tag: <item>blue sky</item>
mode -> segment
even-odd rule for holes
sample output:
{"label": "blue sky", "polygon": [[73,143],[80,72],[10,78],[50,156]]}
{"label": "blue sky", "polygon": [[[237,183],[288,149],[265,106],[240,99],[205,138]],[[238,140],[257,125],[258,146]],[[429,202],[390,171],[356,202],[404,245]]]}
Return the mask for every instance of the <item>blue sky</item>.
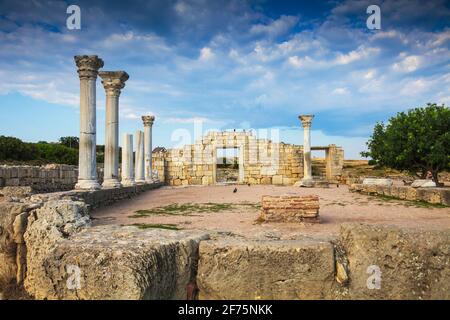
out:
{"label": "blue sky", "polygon": [[[139,116],[153,113],[157,118],[154,128],[154,146],[172,147],[188,141],[180,140],[180,136],[188,134],[194,138],[194,122],[202,121],[202,129],[279,129],[281,141],[302,144],[302,131],[298,118],[299,114],[315,114],[312,135],[312,145],[336,144],[344,147],[347,158],[358,158],[375,123],[386,120],[397,112],[432,102],[450,104],[450,1],[438,0],[421,1],[409,0],[385,1],[229,1],[221,0],[123,1],[2,1],[0,5],[0,135],[12,135],[27,141],[55,141],[61,136],[78,135],[79,125],[78,97],[79,83],[73,58],[77,54],[97,54],[105,61],[104,70],[125,70],[130,76],[120,98],[120,133],[132,133],[143,126]],[[102,145],[104,139],[104,91],[99,80],[97,86],[97,142]],[[369,30],[366,26],[366,7],[374,3],[381,7],[381,30]],[[81,7],[81,30],[67,30],[66,25],[66,9],[72,3]]]}

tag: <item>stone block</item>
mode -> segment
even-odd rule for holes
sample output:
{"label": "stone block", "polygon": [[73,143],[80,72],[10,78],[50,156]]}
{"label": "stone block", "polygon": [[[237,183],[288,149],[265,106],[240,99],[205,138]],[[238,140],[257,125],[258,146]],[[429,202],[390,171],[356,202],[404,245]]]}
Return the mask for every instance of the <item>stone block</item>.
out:
{"label": "stone block", "polygon": [[200,299],[238,300],[283,299],[325,299],[331,296],[334,278],[334,263],[333,246],[328,242],[300,240],[280,241],[242,241],[230,239],[223,239],[216,241],[201,241],[199,252],[200,258],[197,279],[197,283],[200,290]]}
{"label": "stone block", "polygon": [[314,223],[319,222],[318,215],[319,217],[319,200],[318,196],[297,196],[285,195],[283,196],[263,196],[261,204],[260,219],[267,222],[310,222]]}
{"label": "stone block", "polygon": [[366,185],[377,185],[392,186],[393,182],[392,179],[378,178],[366,178],[363,180],[363,184]]}
{"label": "stone block", "polygon": [[434,181],[427,179],[421,179],[417,180],[414,180],[412,184],[411,183],[411,187],[415,188],[419,188],[419,187],[423,188],[428,187],[436,187],[436,185]]}
{"label": "stone block", "polygon": [[[187,299],[187,286],[195,280],[196,266],[199,242],[203,239],[207,239],[207,235],[202,233],[161,230],[141,230],[135,227],[103,226],[88,229],[73,236],[69,239],[63,239],[55,244],[54,248],[45,253],[43,264],[45,271],[39,279],[35,278],[28,284],[34,288],[35,299],[75,299],[79,300],[130,299]],[[80,277],[78,282],[73,280],[75,271]]]}
{"label": "stone block", "polygon": [[[383,225],[347,224],[342,224],[340,242],[347,255],[350,276],[351,280],[349,284],[347,298],[352,299],[450,299],[450,230],[434,231],[426,231],[418,229],[409,229]],[[374,274],[377,267],[381,278],[380,289],[369,289],[368,284],[369,277]]]}
{"label": "stone block", "polygon": [[274,175],[272,178],[272,183],[275,185],[282,185],[283,183],[283,179],[282,175]]}

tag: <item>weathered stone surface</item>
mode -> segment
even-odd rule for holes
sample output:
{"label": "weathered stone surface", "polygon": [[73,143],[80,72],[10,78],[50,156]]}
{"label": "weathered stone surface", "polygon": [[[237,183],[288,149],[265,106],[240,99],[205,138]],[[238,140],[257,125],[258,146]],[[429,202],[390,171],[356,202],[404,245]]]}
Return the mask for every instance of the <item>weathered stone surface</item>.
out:
{"label": "weathered stone surface", "polygon": [[15,202],[4,202],[0,204],[0,292],[7,296],[12,288],[14,286],[22,280],[22,275],[21,260],[16,258],[21,251],[21,246],[23,242],[24,221],[30,209],[27,204]]}
{"label": "weathered stone surface", "polygon": [[393,182],[392,179],[376,178],[365,178],[363,181],[363,185],[373,185],[380,186],[378,185],[387,186],[392,186]]}
{"label": "weathered stone surface", "polygon": [[281,196],[263,196],[261,203],[260,219],[267,222],[319,222],[318,215],[319,217],[319,197],[315,195],[306,196],[288,195]]}
{"label": "weathered stone surface", "polygon": [[450,188],[415,188],[408,186],[394,186],[375,185],[353,184],[349,186],[349,191],[354,192],[360,192],[373,195],[376,194],[380,195],[384,195],[404,200],[415,201],[423,201],[434,204],[440,204],[450,206]]}
{"label": "weathered stone surface", "polygon": [[197,283],[200,290],[200,299],[317,299],[330,297],[334,281],[334,268],[333,246],[327,242],[300,240],[278,241],[248,241],[228,239],[213,241],[201,241],[200,246],[200,256]]}
{"label": "weathered stone surface", "polygon": [[[58,242],[54,249],[49,251],[42,261],[42,269],[41,278],[36,284],[35,289],[36,297],[40,299],[186,299],[186,291],[187,285],[195,280],[199,241],[207,238],[207,234],[195,232],[184,232],[152,229],[146,230],[141,230],[135,227],[103,226],[87,229],[71,237]],[[79,274],[79,282],[74,276]]]}
{"label": "weathered stone surface", "polygon": [[415,188],[424,187],[436,187],[436,183],[434,181],[426,179],[420,179],[418,180],[414,180],[412,184],[411,183],[411,187]]}
{"label": "weathered stone surface", "polygon": [[[341,228],[341,242],[345,250],[349,264],[349,274],[350,278],[348,298],[363,299],[450,299],[450,230],[440,231],[426,231],[415,229],[402,229],[391,226],[379,226],[359,224],[344,224]],[[381,289],[369,289],[367,285],[370,275],[366,272],[370,266],[379,266],[381,273]]]}
{"label": "weathered stone surface", "polygon": [[25,288],[30,295],[39,298],[45,298],[45,288],[54,286],[52,282],[47,276],[44,262],[50,252],[55,249],[60,241],[78,232],[90,224],[90,220],[87,207],[84,202],[67,200],[50,200],[44,203],[42,207],[37,209],[31,213],[28,219],[28,226],[24,236],[27,247],[27,267],[26,278],[24,282]]}

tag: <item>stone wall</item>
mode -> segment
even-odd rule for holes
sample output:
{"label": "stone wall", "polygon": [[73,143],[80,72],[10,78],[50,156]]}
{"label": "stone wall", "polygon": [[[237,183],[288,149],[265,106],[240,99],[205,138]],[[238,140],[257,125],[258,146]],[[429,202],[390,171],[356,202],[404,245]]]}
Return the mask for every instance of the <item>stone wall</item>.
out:
{"label": "stone wall", "polygon": [[[239,163],[239,183],[286,185],[292,185],[303,177],[303,146],[281,143],[277,143],[264,139],[257,139],[251,132],[210,132],[192,145],[187,145],[179,149],[171,149],[153,153],[153,170],[158,171],[158,177],[167,184],[175,186],[186,185],[210,185],[216,183],[217,148],[237,148]],[[330,144],[327,154],[327,178],[334,179],[341,175],[343,164],[343,149]]]}
{"label": "stone wall", "polygon": [[[267,299],[444,299],[450,299],[450,230],[425,231],[418,229],[407,229],[383,225],[343,224],[339,236],[332,241],[323,241],[310,239],[267,241],[253,240],[223,239],[204,241],[200,243],[197,281],[200,291],[200,299],[236,299],[240,300]],[[378,287],[368,285],[375,269],[379,271]]]}
{"label": "stone wall", "polygon": [[[0,202],[0,295],[9,298],[21,298],[29,296],[36,298],[56,298],[49,293],[42,293],[52,286],[51,280],[46,279],[48,257],[60,244],[63,240],[75,235],[90,226],[89,211],[98,207],[108,205],[119,200],[131,198],[139,193],[159,187],[162,183],[153,183],[115,189],[104,189],[92,191],[83,191],[77,190],[33,195],[24,199]],[[84,251],[78,247],[77,252]],[[110,232],[105,232],[103,238]],[[65,299],[70,296],[61,296]]]}
{"label": "stone wall", "polygon": [[[8,166],[4,165],[0,166],[0,193],[8,196],[13,195],[16,193],[19,194],[25,190],[25,193],[43,193],[69,190],[73,189],[77,181],[78,174],[78,170],[76,166],[56,164],[49,164],[51,165],[39,166]],[[103,170],[99,167],[97,172],[100,182],[103,181]],[[25,189],[22,187],[30,187]]]}
{"label": "stone wall", "polygon": [[349,188],[350,191],[355,192],[359,192],[370,195],[381,195],[396,198],[403,200],[418,201],[422,201],[434,204],[439,204],[447,206],[450,206],[450,188],[415,188],[408,186],[399,186],[391,185],[393,186],[358,184],[352,184]]}

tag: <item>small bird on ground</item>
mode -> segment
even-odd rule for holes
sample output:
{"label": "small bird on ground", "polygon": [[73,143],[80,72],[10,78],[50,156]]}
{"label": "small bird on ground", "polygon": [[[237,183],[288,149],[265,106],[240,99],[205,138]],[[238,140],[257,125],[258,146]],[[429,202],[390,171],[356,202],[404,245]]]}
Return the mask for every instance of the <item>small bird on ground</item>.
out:
{"label": "small bird on ground", "polygon": [[249,188],[251,185],[249,182],[248,184]]}
{"label": "small bird on ground", "polygon": [[236,193],[237,192],[237,188],[234,188],[233,193]]}
{"label": "small bird on ground", "polygon": [[337,184],[337,188],[339,188],[339,184]]}

